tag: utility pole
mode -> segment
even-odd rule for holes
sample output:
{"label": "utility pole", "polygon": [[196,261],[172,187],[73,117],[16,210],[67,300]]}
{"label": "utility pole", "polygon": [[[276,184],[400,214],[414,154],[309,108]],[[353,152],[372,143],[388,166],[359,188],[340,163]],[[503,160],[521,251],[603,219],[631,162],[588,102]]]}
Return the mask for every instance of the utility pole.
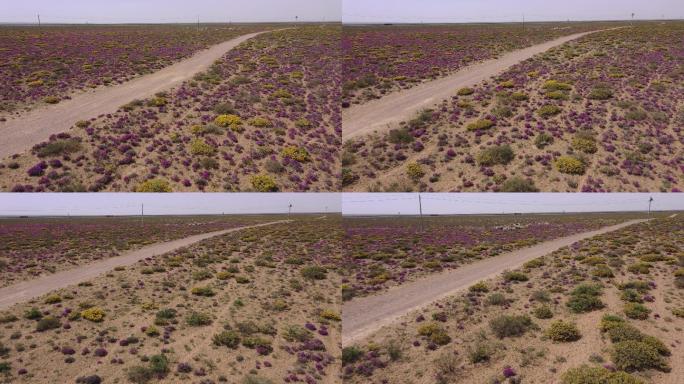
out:
{"label": "utility pole", "polygon": [[419,209],[420,219],[420,223],[421,233],[423,230],[423,218],[422,203],[422,199],[420,194],[418,194]]}
{"label": "utility pole", "polygon": [[651,204],[654,200],[653,197],[650,197],[649,199],[649,203],[648,214],[650,217],[651,211]]}
{"label": "utility pole", "polygon": [[288,218],[290,217],[291,213],[291,212],[293,205],[290,203],[288,207]]}
{"label": "utility pole", "polygon": [[525,32],[525,16],[523,12],[522,18],[522,22],[523,32]]}
{"label": "utility pole", "polygon": [[296,15],[295,18],[295,23],[299,22],[298,21],[298,15]]}
{"label": "utility pole", "polygon": [[635,13],[631,13],[631,21],[630,26],[633,26],[634,16],[635,18]]}
{"label": "utility pole", "polygon": [[141,203],[141,224],[145,225],[144,224],[144,203]]}
{"label": "utility pole", "polygon": [[40,15],[38,12],[37,16],[38,22],[38,26],[41,27],[41,22]]}

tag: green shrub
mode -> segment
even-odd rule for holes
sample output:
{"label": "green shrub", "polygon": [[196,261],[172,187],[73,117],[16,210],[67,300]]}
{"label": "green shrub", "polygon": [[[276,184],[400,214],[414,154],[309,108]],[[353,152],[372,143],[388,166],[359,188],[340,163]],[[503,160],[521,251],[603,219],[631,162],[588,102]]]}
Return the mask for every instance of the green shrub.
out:
{"label": "green shrub", "polygon": [[306,162],[310,160],[310,156],[308,152],[305,148],[301,148],[294,146],[290,146],[283,149],[281,153],[282,157],[289,158],[295,160],[299,162]]}
{"label": "green shrub", "polygon": [[422,336],[426,336],[432,342],[438,345],[444,345],[448,344],[451,340],[445,329],[440,326],[437,322],[433,322],[422,325],[418,330],[418,334]]}
{"label": "green shrub", "polygon": [[548,80],[543,84],[543,88],[547,91],[568,91],[572,89],[572,86],[569,84],[557,81],[558,80]]}
{"label": "green shrub", "polygon": [[421,179],[425,174],[425,172],[420,164],[414,162],[407,165],[406,172],[409,177],[410,178],[415,181],[417,181]]}
{"label": "green shrub", "polygon": [[618,369],[629,372],[646,370],[653,369],[669,372],[670,368],[664,358],[659,354],[655,348],[645,343],[631,340],[627,340],[614,344],[611,354],[613,362]]}
{"label": "green shrub", "polygon": [[555,161],[555,165],[558,171],[562,173],[580,175],[585,173],[586,167],[584,163],[580,159],[570,156],[561,156]]}
{"label": "green shrub", "polygon": [[571,297],[566,304],[569,309],[576,313],[583,313],[603,308],[604,305],[599,297],[601,294],[601,287],[598,285],[582,284],[575,288],[571,293]]}
{"label": "green shrub", "polygon": [[354,346],[348,347],[342,349],[342,361],[343,365],[351,364],[359,360],[363,356],[364,352],[359,347]]}
{"label": "green shrub", "polygon": [[591,272],[593,276],[604,278],[610,278],[614,277],[614,275],[612,271],[608,266],[604,264],[600,264],[595,267]]}
{"label": "green shrub", "polygon": [[489,291],[489,287],[488,286],[485,282],[481,281],[469,287],[469,291],[474,292],[485,293]]}
{"label": "green shrub", "polygon": [[589,93],[588,98],[594,100],[606,100],[612,98],[613,94],[613,91],[605,86],[597,86]]}
{"label": "green shrub", "polygon": [[608,331],[611,329],[619,326],[626,323],[624,319],[617,315],[605,314],[601,320],[600,326],[600,330],[604,332]]}
{"label": "green shrub", "polygon": [[548,98],[554,100],[567,100],[568,96],[566,92],[562,91],[549,91],[544,95]]}
{"label": "green shrub", "polygon": [[540,319],[548,319],[553,317],[553,313],[550,307],[546,305],[541,305],[543,306],[536,307],[533,311],[534,316]]}
{"label": "green shrub", "polygon": [[650,269],[653,265],[648,263],[642,262],[637,262],[639,263],[632,264],[627,267],[627,270],[635,274],[646,274],[650,273]]}
{"label": "green shrub", "polygon": [[515,155],[512,149],[509,145],[504,145],[500,146],[495,146],[487,148],[481,151],[477,156],[477,160],[480,165],[489,166],[497,165],[498,164],[503,165],[507,164],[514,159]]}
{"label": "green shrub", "polygon": [[104,310],[98,307],[91,307],[81,312],[81,317],[87,320],[94,322],[100,322],[104,320],[105,314],[106,314]]}
{"label": "green shrub", "polygon": [[210,315],[205,313],[197,312],[193,312],[188,315],[186,319],[186,323],[191,326],[197,327],[198,326],[204,326],[211,325],[213,321]]}
{"label": "green shrub", "polygon": [[200,138],[196,138],[191,141],[190,146],[190,153],[194,155],[211,156],[216,152],[215,148]]}
{"label": "green shrub", "polygon": [[38,309],[34,307],[28,310],[24,313],[24,318],[31,320],[35,320],[39,319],[43,317],[42,312]]}
{"label": "green shrub", "polygon": [[165,355],[159,354],[161,355],[155,355],[151,356],[149,362],[151,371],[158,377],[164,377],[169,371],[169,363],[168,359]]}
{"label": "green shrub", "polygon": [[537,114],[542,118],[546,118],[557,115],[561,112],[561,108],[555,105],[545,105],[543,106],[537,110]]}
{"label": "green shrub", "polygon": [[500,189],[501,192],[539,192],[538,188],[535,186],[534,181],[515,176],[516,177],[512,177],[505,181]]}
{"label": "green shrub", "polygon": [[240,343],[240,338],[236,331],[228,330],[214,335],[212,339],[213,344],[217,346],[225,346],[232,349],[236,349]]}
{"label": "green shrub", "polygon": [[199,286],[191,288],[191,292],[192,294],[198,296],[211,297],[215,295],[215,293],[211,287],[206,286],[202,287]]}
{"label": "green shrub", "polygon": [[214,122],[217,126],[225,128],[229,128],[233,131],[238,132],[242,132],[243,129],[242,126],[243,123],[240,117],[234,114],[227,114],[225,115],[220,115],[215,118]]}
{"label": "green shrub", "polygon": [[624,312],[626,316],[632,319],[637,319],[642,320],[647,319],[651,311],[651,310],[641,304],[637,303],[627,303],[624,307]]}
{"label": "green shrub", "polygon": [[275,384],[272,380],[251,374],[245,376],[244,377],[241,384]]}
{"label": "green shrub", "polygon": [[147,383],[153,379],[154,374],[150,368],[142,366],[133,366],[127,370],[127,377],[130,382],[137,384],[143,384]]}
{"label": "green shrub", "polygon": [[492,294],[487,297],[486,302],[487,304],[492,305],[502,306],[506,305],[511,301],[503,294],[498,292]]}
{"label": "green shrub", "polygon": [[501,339],[507,337],[516,337],[521,336],[534,326],[532,321],[529,316],[523,315],[518,316],[516,315],[502,315],[490,321],[489,325],[494,334]]}
{"label": "green shrub", "polygon": [[82,148],[80,140],[73,138],[68,139],[61,139],[50,142],[43,146],[38,149],[37,154],[39,157],[58,156],[78,152]]}
{"label": "green shrub", "polygon": [[486,362],[491,360],[495,353],[495,347],[491,343],[480,341],[469,347],[468,346],[467,352],[469,361],[474,364]]}
{"label": "green shrub", "polygon": [[42,332],[53,329],[57,329],[57,328],[61,327],[61,323],[59,319],[53,316],[47,316],[42,318],[38,321],[36,325],[36,329],[38,332]]}
{"label": "green shrub", "polygon": [[147,193],[157,193],[172,192],[172,189],[168,181],[160,179],[151,179],[142,183],[136,188],[136,192]]}
{"label": "green shrub", "polygon": [[462,88],[458,90],[457,94],[460,96],[466,96],[470,95],[474,93],[474,89],[470,88],[465,87],[467,88]]}
{"label": "green shrub", "polygon": [[575,323],[567,322],[560,320],[551,324],[545,333],[548,338],[556,342],[570,342],[578,340],[581,338],[581,334]]}
{"label": "green shrub", "polygon": [[472,131],[483,130],[488,129],[494,126],[494,122],[488,119],[481,119],[467,125],[466,128],[468,131]]}
{"label": "green shrub", "polygon": [[593,367],[585,365],[577,368],[573,368],[565,372],[561,377],[561,384],[644,384],[642,381],[625,372],[614,372],[602,367]]}
{"label": "green shrub", "polygon": [[319,266],[309,266],[302,268],[300,272],[303,277],[310,280],[322,280],[326,278],[327,269],[323,267]]}
{"label": "green shrub", "polygon": [[642,295],[637,291],[634,289],[625,289],[621,294],[621,299],[624,301],[636,303],[642,303],[643,301]]}
{"label": "green shrub", "polygon": [[388,142],[395,144],[405,143],[410,143],[415,139],[410,133],[408,127],[403,127],[405,128],[395,129],[391,130],[388,135]]}
{"label": "green shrub", "polygon": [[528,281],[528,277],[525,273],[516,271],[508,271],[503,274],[504,279],[508,281],[516,281],[521,282]]}
{"label": "green shrub", "polygon": [[535,138],[534,142],[535,146],[539,149],[542,149],[547,146],[553,144],[554,140],[554,137],[547,133],[543,132],[538,134]]}
{"label": "green shrub", "polygon": [[274,179],[268,175],[263,174],[257,175],[252,176],[251,181],[252,186],[256,191],[261,192],[277,192],[279,188],[278,187]]}
{"label": "green shrub", "polygon": [[572,141],[572,148],[576,150],[584,153],[591,154],[596,153],[598,149],[596,141],[592,133],[584,132],[580,132],[575,135]]}

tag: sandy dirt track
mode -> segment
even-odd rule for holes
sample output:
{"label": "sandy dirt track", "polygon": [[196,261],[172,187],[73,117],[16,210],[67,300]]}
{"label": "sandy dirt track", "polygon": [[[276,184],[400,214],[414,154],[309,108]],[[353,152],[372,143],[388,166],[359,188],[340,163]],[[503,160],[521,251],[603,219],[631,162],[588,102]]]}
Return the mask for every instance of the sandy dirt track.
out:
{"label": "sandy dirt track", "polygon": [[466,288],[479,281],[493,277],[504,271],[519,267],[527,261],[546,255],[575,242],[601,234],[611,232],[635,224],[647,221],[647,219],[637,219],[591,231],[544,242],[531,247],[521,249],[496,256],[465,265],[457,269],[436,274],[417,281],[404,284],[393,288],[381,294],[355,299],[344,304],[342,312],[343,346],[348,346],[367,337],[384,326],[388,325],[414,310],[422,308],[436,301]]}
{"label": "sandy dirt track", "polygon": [[84,282],[121,266],[128,266],[144,259],[170,252],[210,238],[241,230],[291,222],[289,219],[271,222],[206,233],[166,242],[153,244],[121,255],[68,270],[27,281],[0,289],[0,311],[15,304],[27,301],[58,289]]}
{"label": "sandy dirt track", "polygon": [[355,105],[343,111],[342,115],[343,121],[343,140],[347,140],[370,133],[386,131],[396,127],[400,122],[412,119],[418,112],[455,95],[459,88],[471,87],[500,73],[513,65],[565,43],[599,31],[592,31],[570,35],[526,48],[507,53],[495,59],[485,61],[468,66],[449,76],[420,84],[412,88],[390,94],[384,97],[359,105]]}
{"label": "sandy dirt track", "polygon": [[78,94],[72,98],[51,106],[37,108],[18,118],[12,118],[5,122],[0,122],[0,160],[27,150],[34,145],[46,140],[52,135],[68,131],[77,121],[90,119],[103,114],[112,113],[132,100],[148,98],[159,92],[178,86],[184,81],[189,80],[196,74],[206,70],[226,53],[240,44],[254,37],[272,31],[264,31],[244,35],[213,46],[177,63],[151,74],[145,75],[124,83],[92,92]]}

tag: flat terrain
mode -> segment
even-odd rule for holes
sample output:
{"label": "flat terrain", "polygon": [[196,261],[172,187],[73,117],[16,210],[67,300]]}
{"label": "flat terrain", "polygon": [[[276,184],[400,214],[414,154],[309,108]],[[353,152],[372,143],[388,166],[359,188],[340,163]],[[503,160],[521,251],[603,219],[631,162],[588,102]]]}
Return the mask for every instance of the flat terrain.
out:
{"label": "flat terrain", "polygon": [[91,279],[59,289],[25,303],[18,304],[0,312],[0,368],[3,379],[16,383],[74,383],[80,378],[89,382],[98,379],[105,383],[212,382],[276,383],[283,382],[338,383],[340,368],[340,317],[339,278],[334,267],[334,259],[339,252],[339,216],[327,214],[327,218],[314,221],[315,217],[299,217],[291,222],[233,231],[125,266],[121,266]]}
{"label": "flat terrain", "polygon": [[6,286],[63,271],[131,252],[150,245],[213,232],[277,220],[277,218],[266,216],[171,216],[125,217],[13,218],[0,219],[0,288]]}
{"label": "flat terrain", "polygon": [[507,270],[518,268],[528,261],[548,254],[579,241],[626,227],[647,220],[641,219],[626,222],[592,231],[585,232],[548,241],[529,247],[471,263],[447,272],[430,275],[422,279],[395,287],[385,292],[372,296],[355,299],[345,303],[343,307],[343,345],[349,345],[359,341],[410,312],[430,305],[436,301],[465,289],[480,280],[491,278]]}
{"label": "flat terrain", "polygon": [[[579,234],[618,224],[633,219],[645,218],[641,213],[598,213],[589,215],[577,214],[476,215],[465,215],[426,217],[421,220],[415,217],[382,217],[376,218],[348,217],[344,218],[345,242],[344,267],[348,276],[342,289],[345,300],[373,294],[444,271],[457,270],[468,264],[563,237]],[[425,195],[424,199],[433,198]]]}
{"label": "flat terrain", "polygon": [[679,49],[684,25],[680,22],[646,23],[589,34],[543,52],[473,86],[450,89],[454,96],[434,104],[391,127],[346,140],[342,157],[342,182],[344,191],[513,192],[679,192],[683,186],[681,167],[683,153],[681,125],[684,118],[684,105],[678,95],[682,93],[681,53]]}
{"label": "flat terrain", "polygon": [[4,160],[0,165],[0,189],[17,192],[66,191],[170,192],[183,191],[323,192],[339,190],[339,156],[341,128],[340,108],[338,104],[340,88],[339,40],[341,26],[332,24],[303,26],[261,34],[243,42],[217,60],[205,71],[169,90],[155,93],[147,99],[136,99],[107,114],[80,120],[67,132],[53,136],[20,154]]}
{"label": "flat terrain", "polygon": [[283,220],[264,223],[195,235],[180,239],[146,246],[131,252],[126,252],[118,256],[107,258],[101,261],[66,270],[35,279],[20,282],[0,289],[0,310],[4,310],[15,304],[25,302],[53,291],[90,280],[98,276],[112,271],[117,268],[125,267],[143,260],[180,249],[210,238],[241,230],[289,222],[289,220]]}
{"label": "flat terrain", "polygon": [[222,57],[229,51],[245,41],[266,32],[258,32],[244,35],[213,46],[177,63],[153,73],[139,77],[121,84],[103,88],[93,92],[78,94],[58,104],[35,109],[28,113],[16,118],[11,118],[4,122],[0,121],[0,134],[4,139],[0,145],[0,159],[5,159],[12,155],[25,151],[57,134],[66,132],[78,122],[115,112],[122,106],[134,100],[148,98],[177,86],[209,68],[214,62]]}
{"label": "flat terrain", "polygon": [[390,93],[380,98],[359,105],[355,105],[343,111],[343,141],[373,133],[385,133],[392,129],[398,128],[400,122],[409,120],[422,110],[433,107],[443,100],[455,96],[459,89],[472,86],[497,75],[512,66],[550,49],[597,31],[592,31],[573,34],[504,54],[497,58],[483,61],[463,68],[453,74],[417,85],[408,89]]}
{"label": "flat terrain", "polygon": [[684,227],[681,215],[663,215],[658,218],[580,240],[496,276],[483,274],[483,280],[471,284],[466,291],[454,293],[410,313],[359,342],[345,348],[343,360],[345,383],[462,383],[466,384],[487,382],[514,383],[518,382],[567,384],[593,382],[678,383],[684,371],[684,348],[682,337],[684,322],[684,261],[681,251]]}

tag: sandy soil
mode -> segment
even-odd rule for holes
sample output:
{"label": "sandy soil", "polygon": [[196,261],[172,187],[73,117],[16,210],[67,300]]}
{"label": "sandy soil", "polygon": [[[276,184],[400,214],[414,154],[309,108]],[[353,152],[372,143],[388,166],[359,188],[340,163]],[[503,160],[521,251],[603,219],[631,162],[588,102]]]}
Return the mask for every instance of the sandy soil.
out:
{"label": "sandy soil", "polygon": [[379,99],[368,102],[362,105],[356,105],[343,112],[343,141],[366,134],[388,130],[399,123],[410,119],[419,111],[454,95],[458,89],[475,85],[495,75],[520,62],[560,45],[598,31],[593,31],[570,35],[503,55],[499,58],[485,61],[465,68],[449,76],[422,84],[407,90],[390,94]]}
{"label": "sandy soil", "polygon": [[67,131],[78,121],[96,117],[103,114],[115,112],[118,108],[135,99],[144,99],[157,93],[174,87],[191,78],[196,74],[204,71],[227,52],[244,42],[267,31],[244,35],[217,45],[196,54],[191,57],[152,74],[146,75],[120,85],[110,87],[91,93],[78,94],[71,99],[52,106],[48,106],[34,110],[19,118],[11,119],[5,122],[0,122],[0,136],[4,137],[0,144],[0,159],[28,150],[34,145],[48,139],[51,135]]}
{"label": "sandy soil", "polygon": [[427,278],[393,288],[382,294],[353,300],[344,304],[342,324],[343,330],[342,343],[346,346],[362,340],[381,328],[392,323],[407,313],[424,307],[455,292],[466,288],[478,281],[492,277],[506,270],[517,268],[527,261],[543,256],[578,241],[620,229],[646,220],[641,219],[629,221],[597,230],[587,232],[550,241],[476,262],[455,270],[434,275]]}
{"label": "sandy soil", "polygon": [[125,253],[120,256],[111,258],[54,274],[27,281],[0,289],[0,310],[6,309],[15,304],[27,301],[55,290],[87,281],[118,267],[131,265],[139,261],[179,249],[210,238],[250,228],[254,228],[289,222],[291,220],[283,220],[266,223],[206,233],[187,237],[182,239],[150,245],[131,252]]}

